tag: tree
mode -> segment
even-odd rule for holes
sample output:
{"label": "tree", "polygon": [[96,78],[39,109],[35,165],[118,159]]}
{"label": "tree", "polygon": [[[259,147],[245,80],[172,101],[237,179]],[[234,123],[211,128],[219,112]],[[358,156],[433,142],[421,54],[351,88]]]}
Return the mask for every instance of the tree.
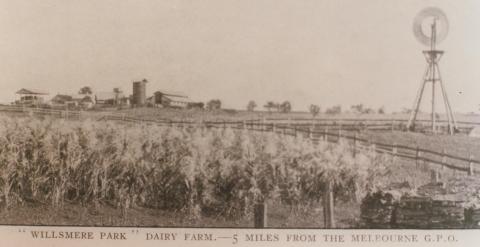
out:
{"label": "tree", "polygon": [[353,105],[350,107],[353,112],[359,114],[364,113],[364,108],[363,104],[356,104],[358,105]]}
{"label": "tree", "polygon": [[277,103],[276,105],[273,101],[269,101],[264,105],[264,109],[265,107],[268,111],[270,113],[272,109],[276,108]]}
{"label": "tree", "polygon": [[288,101],[284,101],[283,103],[278,106],[279,107],[279,111],[283,113],[287,113],[291,112],[291,103]]}
{"label": "tree", "polygon": [[221,101],[218,99],[213,99],[207,102],[207,110],[216,110],[221,109]]}
{"label": "tree", "polygon": [[92,90],[89,86],[85,86],[83,87],[79,90],[79,94],[92,94]]}
{"label": "tree", "polygon": [[325,112],[327,114],[331,115],[335,114],[339,114],[343,111],[342,110],[340,105],[335,105],[337,106],[332,106],[332,107],[327,109]]}
{"label": "tree", "polygon": [[313,119],[314,118],[320,113],[320,107],[317,105],[312,104],[311,106],[310,104],[309,111],[312,115]]}
{"label": "tree", "polygon": [[253,112],[255,108],[257,105],[255,101],[251,100],[250,100],[247,105],[247,111]]}
{"label": "tree", "polygon": [[379,108],[377,112],[379,114],[385,114],[385,109],[383,106]]}
{"label": "tree", "polygon": [[375,110],[371,108],[365,108],[362,113],[363,114],[371,114],[375,112]]}

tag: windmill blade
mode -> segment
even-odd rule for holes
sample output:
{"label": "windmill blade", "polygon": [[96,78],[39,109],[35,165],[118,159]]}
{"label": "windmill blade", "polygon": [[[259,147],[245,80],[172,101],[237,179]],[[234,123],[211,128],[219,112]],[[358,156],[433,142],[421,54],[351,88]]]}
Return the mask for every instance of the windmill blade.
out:
{"label": "windmill blade", "polygon": [[444,40],[448,33],[449,25],[448,20],[445,13],[441,9],[434,7],[428,7],[419,12],[415,18],[413,24],[413,31],[416,38],[419,42],[427,46],[431,45],[431,31],[424,30],[423,26],[427,20],[432,20],[431,22],[426,24],[432,25],[434,19],[436,23],[436,42],[437,44]]}

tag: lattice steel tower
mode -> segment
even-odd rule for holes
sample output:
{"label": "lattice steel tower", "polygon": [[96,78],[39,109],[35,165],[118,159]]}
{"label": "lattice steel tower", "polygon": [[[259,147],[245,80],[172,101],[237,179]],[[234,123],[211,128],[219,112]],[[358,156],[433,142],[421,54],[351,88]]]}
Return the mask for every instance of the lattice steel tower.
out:
{"label": "lattice steel tower", "polygon": [[[445,39],[448,32],[448,21],[446,15],[440,9],[431,7],[423,10],[416,16],[413,27],[415,36],[419,42],[430,47],[430,49],[423,51],[427,64],[420,88],[415,99],[407,126],[408,130],[414,130],[417,116],[421,103],[426,85],[431,82],[432,89],[431,112],[431,128],[433,133],[437,132],[435,103],[436,84],[440,85],[443,100],[448,123],[448,131],[451,135],[458,129],[455,117],[452,111],[441,75],[438,63],[444,53],[444,51],[436,49],[436,45]],[[430,30],[424,30],[424,25],[426,21]]]}

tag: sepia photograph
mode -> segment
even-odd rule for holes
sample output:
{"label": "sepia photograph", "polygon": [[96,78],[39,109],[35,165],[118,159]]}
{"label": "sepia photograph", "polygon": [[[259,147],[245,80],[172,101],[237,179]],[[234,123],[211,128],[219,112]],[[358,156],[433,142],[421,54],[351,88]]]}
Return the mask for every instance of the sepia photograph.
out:
{"label": "sepia photograph", "polygon": [[[94,0],[0,0],[0,226],[85,227],[272,229],[480,229],[480,48],[480,2],[473,0],[458,1],[438,0],[266,0],[246,1],[224,0]],[[211,240],[208,235],[191,235],[189,240]],[[124,234],[107,236],[123,240]],[[43,239],[51,233],[37,232]]]}

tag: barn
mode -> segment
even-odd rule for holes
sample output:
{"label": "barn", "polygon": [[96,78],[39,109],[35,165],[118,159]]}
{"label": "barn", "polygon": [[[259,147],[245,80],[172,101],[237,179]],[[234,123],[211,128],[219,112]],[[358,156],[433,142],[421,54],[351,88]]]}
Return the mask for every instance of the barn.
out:
{"label": "barn", "polygon": [[182,93],[176,92],[160,91],[156,91],[153,96],[149,98],[149,102],[153,105],[159,107],[165,107],[182,108],[186,108],[190,105],[189,104],[193,103],[189,98],[188,96]]}

